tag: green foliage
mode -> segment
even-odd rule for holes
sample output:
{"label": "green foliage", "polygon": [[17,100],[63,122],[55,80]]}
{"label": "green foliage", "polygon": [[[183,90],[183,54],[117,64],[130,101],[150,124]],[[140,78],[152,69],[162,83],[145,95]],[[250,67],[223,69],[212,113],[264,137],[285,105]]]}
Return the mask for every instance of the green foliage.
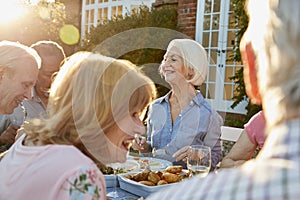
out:
{"label": "green foliage", "polygon": [[55,41],[61,44],[62,44],[60,40],[59,33],[60,29],[63,27],[66,17],[64,4],[56,2],[57,3],[49,3],[41,0],[37,6],[31,6],[30,18],[32,19],[36,19],[37,20],[32,20],[32,25],[31,23],[32,30],[32,34],[36,34],[36,36],[42,39],[45,39]]}
{"label": "green foliage", "polygon": [[247,122],[246,117],[247,116],[234,114],[230,115],[232,114],[227,114],[224,122],[224,125],[227,126],[235,127],[239,128],[243,128],[245,123]]}
{"label": "green foliage", "polygon": [[[81,50],[85,50],[92,51],[95,47],[106,39],[125,31],[137,28],[150,27],[158,27],[171,29],[176,30],[178,29],[177,24],[177,10],[173,8],[169,8],[155,9],[150,10],[146,7],[140,7],[138,11],[134,11],[129,15],[124,16],[126,17],[119,16],[115,17],[111,20],[104,22],[104,24],[99,24],[98,26],[91,29],[90,32],[85,34],[86,36],[83,42],[83,44],[80,48]],[[145,58],[146,56],[142,57]]]}
{"label": "green foliage", "polygon": [[240,61],[242,60],[241,57],[239,49],[240,39],[241,41],[242,36],[246,30],[248,26],[248,18],[247,14],[245,10],[245,2],[248,0],[233,0],[234,9],[235,21],[235,25],[238,30],[239,28],[239,30],[236,34],[237,38],[237,42],[235,44],[235,48],[237,51],[234,57],[235,60]]}
{"label": "green foliage", "polygon": [[[104,22],[104,24],[99,24],[98,26],[91,29],[90,32],[85,34],[86,36],[81,47],[79,47],[79,50],[83,50],[92,51],[100,44],[107,39],[117,35],[122,32],[140,28],[151,27],[164,28],[172,30],[178,30],[177,23],[177,9],[168,7],[164,7],[159,9],[154,9],[150,10],[146,7],[140,7],[139,10],[133,11],[130,15],[126,15],[124,18],[121,16],[116,17],[111,20]],[[160,63],[165,52],[163,49],[142,48],[144,49],[138,49],[127,52],[122,55],[117,56],[118,58],[130,60],[130,61],[139,66],[150,63]],[[147,43],[150,37],[149,36],[150,33],[145,32],[145,34],[138,35],[138,37],[133,39],[136,41],[126,41],[127,44],[138,43]],[[157,84],[157,89],[160,96],[166,93],[167,89],[163,86],[161,84]],[[147,74],[151,78],[154,76],[159,77],[156,65],[155,69],[148,73],[152,74]],[[156,41],[160,42],[165,40],[158,37],[165,37],[162,35],[156,34],[158,35]],[[120,48],[127,45],[122,43],[120,44]],[[115,57],[115,56],[101,52],[102,54],[111,56]],[[157,82],[154,80],[155,84]]]}
{"label": "green foliage", "polygon": [[[245,4],[246,0],[233,0],[233,2],[235,10],[234,9],[235,16],[236,26],[239,30],[236,35],[237,37],[237,41],[235,45],[236,53],[232,58],[236,61],[242,61],[240,52],[239,47],[242,36],[246,30],[248,25],[248,17],[244,8],[245,8]],[[243,76],[243,68],[239,69],[234,76],[230,77],[230,79],[234,81],[236,85],[236,93],[238,94],[233,97],[234,102],[231,106],[232,108],[236,107],[239,103],[248,99],[246,92],[244,79]],[[249,101],[248,105],[246,107],[247,113],[246,118],[241,122],[243,123],[247,122],[254,114],[260,110],[261,110],[261,106],[253,104]]]}

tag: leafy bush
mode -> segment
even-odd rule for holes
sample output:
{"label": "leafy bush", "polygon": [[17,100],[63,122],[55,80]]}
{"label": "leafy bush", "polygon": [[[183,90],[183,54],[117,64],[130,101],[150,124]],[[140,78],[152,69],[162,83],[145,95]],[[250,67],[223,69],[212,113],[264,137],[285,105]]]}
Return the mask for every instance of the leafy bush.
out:
{"label": "leafy bush", "polygon": [[[149,27],[163,28],[167,30],[174,30],[174,32],[178,30],[177,23],[177,9],[170,7],[163,7],[159,9],[154,9],[150,10],[146,7],[140,7],[139,9],[134,11],[129,15],[127,15],[123,18],[122,16],[118,16],[97,26],[92,28],[89,33],[87,33],[82,45],[79,50],[95,51],[96,48],[98,52],[108,56],[129,60],[135,64],[141,66],[150,63],[154,64],[153,67],[143,68],[146,74],[151,78],[157,80],[153,80],[156,84],[159,95],[160,96],[164,94],[168,91],[166,82],[159,77],[158,72],[158,66],[162,59],[165,52],[164,49],[147,48],[135,49],[120,55],[116,54],[114,50],[106,51],[96,46],[104,43],[110,38],[117,36],[121,33],[132,30]],[[148,43],[151,32],[150,31],[143,34],[141,34],[134,38],[129,38],[121,44],[116,44],[118,48],[126,48],[126,44],[131,45],[135,43]],[[166,47],[170,40],[165,41],[166,35],[160,34],[156,34],[156,41],[162,43]]]}

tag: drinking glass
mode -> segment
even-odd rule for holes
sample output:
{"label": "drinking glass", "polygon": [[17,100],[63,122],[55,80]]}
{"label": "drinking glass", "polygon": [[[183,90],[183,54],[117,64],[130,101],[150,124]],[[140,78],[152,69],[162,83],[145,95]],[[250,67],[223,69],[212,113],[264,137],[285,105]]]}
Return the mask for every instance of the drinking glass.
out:
{"label": "drinking glass", "polygon": [[118,192],[117,191],[117,172],[120,167],[120,163],[112,163],[108,165],[107,166],[112,168],[114,173],[113,191],[112,191],[108,193],[107,194],[108,197],[114,198],[118,198],[119,196]]}
{"label": "drinking glass", "polygon": [[188,152],[187,161],[187,167],[191,172],[192,176],[204,177],[207,176],[210,170],[211,166],[211,152],[210,147],[209,147],[202,145],[192,145]]}

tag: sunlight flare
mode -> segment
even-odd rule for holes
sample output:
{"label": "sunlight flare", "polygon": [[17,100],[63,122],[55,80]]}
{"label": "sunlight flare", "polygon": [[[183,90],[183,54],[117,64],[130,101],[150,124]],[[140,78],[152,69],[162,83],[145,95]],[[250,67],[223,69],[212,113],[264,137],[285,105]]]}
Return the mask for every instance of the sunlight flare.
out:
{"label": "sunlight flare", "polygon": [[8,1],[0,1],[0,24],[8,24],[18,19],[23,15],[24,15],[26,10],[21,0],[10,0]]}

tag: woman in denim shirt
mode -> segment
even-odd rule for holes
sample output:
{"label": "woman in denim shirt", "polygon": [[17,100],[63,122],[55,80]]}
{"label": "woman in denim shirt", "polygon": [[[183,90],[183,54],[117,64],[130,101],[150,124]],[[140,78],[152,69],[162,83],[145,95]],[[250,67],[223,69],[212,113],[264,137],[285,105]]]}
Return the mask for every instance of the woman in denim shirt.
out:
{"label": "woman in denim shirt", "polygon": [[195,86],[201,85],[205,80],[208,69],[208,64],[206,52],[202,46],[194,40],[186,39],[174,39],[169,44],[165,55],[160,67],[160,73],[169,84],[171,88],[170,92],[155,101],[151,106],[149,110],[147,124],[147,140],[138,136],[133,143],[133,148],[141,151],[142,153],[151,151],[151,149],[155,149],[156,157],[166,159],[172,162],[180,161],[185,159],[190,145],[198,144],[202,144],[210,147],[212,154],[212,165],[211,169],[212,171],[222,158],[221,144],[220,142],[221,126],[223,123],[221,116],[206,102],[200,92],[195,89]]}

